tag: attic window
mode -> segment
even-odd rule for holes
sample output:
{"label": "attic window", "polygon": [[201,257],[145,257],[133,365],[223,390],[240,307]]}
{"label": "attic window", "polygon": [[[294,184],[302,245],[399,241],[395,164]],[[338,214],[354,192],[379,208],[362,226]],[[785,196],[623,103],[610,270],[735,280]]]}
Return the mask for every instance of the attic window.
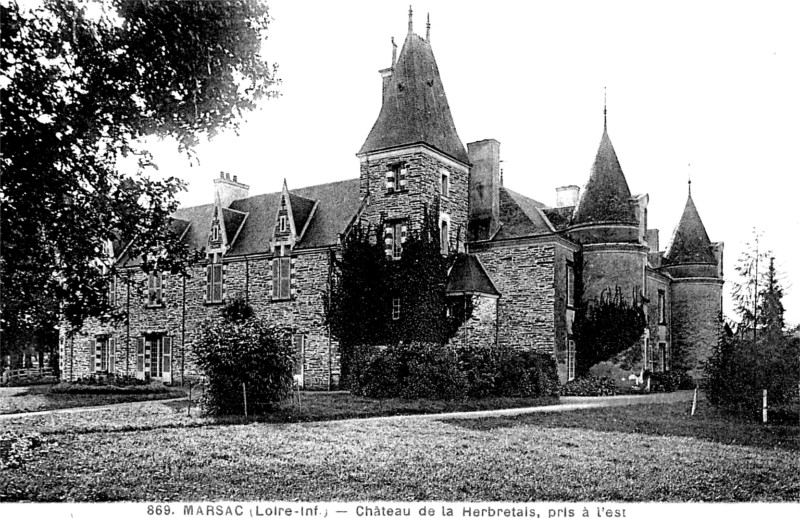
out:
{"label": "attic window", "polygon": [[281,215],[279,218],[279,231],[282,232],[286,232],[288,219],[286,215]]}

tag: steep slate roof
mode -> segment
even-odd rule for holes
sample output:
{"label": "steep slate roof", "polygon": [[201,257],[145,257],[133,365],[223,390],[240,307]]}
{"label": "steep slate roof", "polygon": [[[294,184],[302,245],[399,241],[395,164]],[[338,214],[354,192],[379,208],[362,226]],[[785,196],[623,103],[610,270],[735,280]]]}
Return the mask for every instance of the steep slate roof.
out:
{"label": "steep slate roof", "polygon": [[543,208],[542,211],[557,231],[564,230],[570,225],[575,208],[574,206],[566,206],[568,207]]}
{"label": "steep slate roof", "polygon": [[313,208],[315,201],[295,194],[290,191],[289,195],[295,228],[299,238]]}
{"label": "steep slate roof", "polygon": [[598,150],[587,185],[583,190],[573,220],[573,224],[607,221],[614,221],[636,223],[635,210],[630,201],[631,193],[614,149],[607,132],[607,128],[604,124],[604,130]]}
{"label": "steep slate roof", "polygon": [[[360,203],[359,186],[359,178],[292,190],[290,195],[295,195],[291,201],[297,225],[298,214],[294,204],[298,197],[311,201],[311,207],[314,201],[319,201],[318,207],[302,240],[296,244],[296,249],[305,249],[332,245],[337,243],[339,234],[343,232],[358,209]],[[272,236],[281,193],[275,192],[234,201],[231,205],[232,209],[248,213],[248,217],[236,242],[226,255],[235,256],[269,252],[269,244]],[[305,212],[306,202],[299,201],[301,213]],[[296,230],[302,231],[302,226]]]}
{"label": "steep slate roof", "polygon": [[208,235],[214,211],[214,204],[209,204],[205,205],[180,208],[173,214],[172,218],[183,220],[189,222],[189,226],[188,231],[184,237],[184,241],[190,249],[196,249],[200,250],[206,248],[208,244]]}
{"label": "steep slate roof", "polygon": [[379,116],[359,152],[364,153],[418,143],[424,143],[465,164],[469,163],[467,152],[457,133],[430,43],[412,32],[410,28],[388,83]]}
{"label": "steep slate roof", "polygon": [[502,226],[496,235],[495,239],[511,238],[552,232],[546,219],[540,211],[545,205],[535,200],[528,198],[502,186],[499,190],[499,219]]}
{"label": "steep slate roof", "polygon": [[494,296],[499,296],[500,294],[476,256],[471,254],[460,256],[454,264],[449,273],[446,289],[446,294],[451,295],[472,294],[479,293]]}
{"label": "steep slate roof", "polygon": [[222,208],[223,222],[229,247],[233,243],[246,216],[246,214],[238,211],[227,208]]}
{"label": "steep slate roof", "polygon": [[664,256],[664,264],[680,264],[697,263],[716,264],[716,260],[710,240],[694,203],[690,191],[687,200],[681,219],[673,234],[671,242]]}

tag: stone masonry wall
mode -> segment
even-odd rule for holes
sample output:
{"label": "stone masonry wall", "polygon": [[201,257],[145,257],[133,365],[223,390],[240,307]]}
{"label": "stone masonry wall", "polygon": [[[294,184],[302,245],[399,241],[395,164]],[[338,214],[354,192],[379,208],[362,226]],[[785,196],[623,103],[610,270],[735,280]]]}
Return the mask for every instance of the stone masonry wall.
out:
{"label": "stone masonry wall", "polygon": [[502,295],[498,300],[498,344],[520,349],[532,348],[538,351],[554,354],[555,331],[554,318],[555,291],[554,286],[554,270],[555,244],[521,244],[507,247],[482,250],[476,252],[487,272]]}
{"label": "stone masonry wall", "polygon": [[[468,172],[435,158],[432,152],[412,151],[405,152],[400,151],[390,156],[376,159],[372,158],[361,161],[361,194],[365,196],[368,188],[371,196],[369,204],[362,217],[373,225],[378,224],[382,215],[387,220],[406,218],[409,220],[409,230],[415,231],[421,228],[425,203],[431,211],[436,196],[440,194],[440,179],[442,170],[449,171],[449,195],[440,197],[440,212],[450,215],[450,234],[451,242],[455,242],[457,231],[461,228],[461,242],[464,242],[467,224],[468,184]],[[391,166],[403,162],[407,167],[407,190],[388,193],[386,186],[386,176]],[[438,220],[438,213],[433,216]]]}
{"label": "stone masonry wall", "polygon": [[[670,312],[671,300],[671,295],[668,281],[660,276],[652,275],[647,275],[647,289],[645,295],[648,300],[646,310],[650,340],[650,347],[648,351],[648,358],[645,358],[649,369],[654,362],[658,365],[659,344],[662,343],[666,344],[666,367],[668,371],[670,367],[671,350],[670,352],[671,340],[670,332],[671,318]],[[663,291],[665,296],[665,317],[663,323],[660,321],[658,295],[659,291]]]}
{"label": "stone masonry wall", "polygon": [[674,282],[671,287],[672,295],[671,305],[672,327],[672,341],[674,356],[678,356],[679,351],[685,351],[686,361],[681,363],[677,357],[673,360],[673,368],[687,368],[696,380],[702,377],[702,364],[711,354],[721,332],[719,318],[721,306],[722,281],[714,279],[681,279]]}
{"label": "stone masonry wall", "polygon": [[[173,383],[181,383],[183,375],[189,376],[197,371],[191,352],[191,345],[196,339],[202,321],[214,317],[222,304],[205,304],[206,273],[204,264],[192,268],[185,282],[185,308],[184,312],[183,281],[179,276],[164,275],[164,307],[152,308],[146,307],[146,275],[139,270],[131,270],[130,299],[130,332],[124,323],[117,327],[101,325],[95,321],[88,321],[81,334],[65,341],[61,367],[65,379],[73,379],[90,374],[93,341],[97,335],[107,335],[116,341],[116,373],[134,375],[136,370],[136,340],[144,333],[161,333],[173,337],[174,343],[172,359]],[[224,293],[225,301],[240,296],[248,300],[257,315],[293,328],[307,335],[303,359],[304,387],[312,389],[326,389],[337,386],[339,377],[338,344],[329,337],[324,321],[324,301],[328,280],[328,250],[297,254],[292,257],[292,301],[271,301],[272,287],[271,258],[267,257],[234,262],[224,262]],[[117,302],[122,305],[127,305],[128,290],[125,282],[121,279],[117,284]]]}
{"label": "stone masonry wall", "polygon": [[646,258],[646,249],[638,245],[616,244],[603,244],[599,245],[585,245],[583,255],[583,267],[584,301],[600,296],[604,290],[614,290],[618,285],[621,289],[623,295],[630,303],[633,292],[638,296],[645,291],[644,271]]}
{"label": "stone masonry wall", "polygon": [[473,306],[472,316],[459,327],[458,331],[449,341],[449,345],[454,346],[492,346],[496,344],[497,332],[497,299],[490,297],[478,295],[470,295]]}

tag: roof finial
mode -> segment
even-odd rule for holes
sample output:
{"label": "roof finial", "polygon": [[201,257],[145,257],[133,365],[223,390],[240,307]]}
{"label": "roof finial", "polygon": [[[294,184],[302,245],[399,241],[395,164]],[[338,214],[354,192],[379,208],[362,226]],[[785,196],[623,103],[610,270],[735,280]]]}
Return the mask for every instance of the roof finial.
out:
{"label": "roof finial", "polygon": [[[691,182],[692,184],[691,177],[691,172],[689,168],[688,179],[688,193],[690,197],[691,195]],[[688,166],[690,169],[691,164],[689,162]]]}
{"label": "roof finial", "polygon": [[426,35],[426,41],[430,42],[430,26],[431,28],[430,21],[430,13],[427,13]]}
{"label": "roof finial", "polygon": [[606,86],[604,86],[604,130],[607,130],[607,93]]}
{"label": "roof finial", "polygon": [[392,67],[394,67],[396,62],[397,46],[396,41],[395,43],[394,37],[391,37],[391,41],[393,49],[392,52]]}
{"label": "roof finial", "polygon": [[409,16],[408,25],[408,30],[409,34],[413,32],[413,12],[411,4],[409,7],[409,11],[408,16]]}

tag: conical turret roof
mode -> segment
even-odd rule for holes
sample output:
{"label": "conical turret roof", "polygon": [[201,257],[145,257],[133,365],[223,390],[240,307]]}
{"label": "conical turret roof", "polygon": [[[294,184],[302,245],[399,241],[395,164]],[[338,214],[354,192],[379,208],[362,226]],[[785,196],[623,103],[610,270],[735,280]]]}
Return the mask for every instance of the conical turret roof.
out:
{"label": "conical turret roof", "polygon": [[630,200],[631,193],[605,126],[596,157],[591,172],[589,180],[584,188],[573,218],[573,224],[610,221],[630,223],[636,223],[635,210]]}
{"label": "conical turret roof", "polygon": [[435,59],[429,42],[409,30],[401,51],[387,84],[380,114],[359,153],[365,153],[417,143],[424,143],[465,164],[469,163],[467,152],[456,130]]}
{"label": "conical turret roof", "polygon": [[695,263],[716,264],[716,259],[709,237],[692,198],[690,190],[681,219],[673,234],[671,242],[665,253],[664,260],[665,264],[686,264]]}

